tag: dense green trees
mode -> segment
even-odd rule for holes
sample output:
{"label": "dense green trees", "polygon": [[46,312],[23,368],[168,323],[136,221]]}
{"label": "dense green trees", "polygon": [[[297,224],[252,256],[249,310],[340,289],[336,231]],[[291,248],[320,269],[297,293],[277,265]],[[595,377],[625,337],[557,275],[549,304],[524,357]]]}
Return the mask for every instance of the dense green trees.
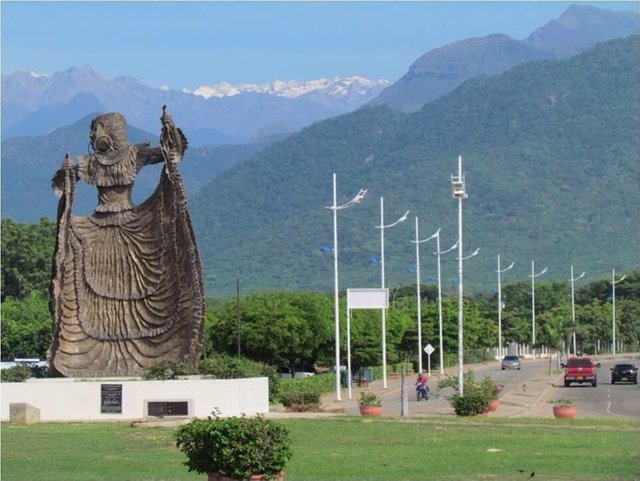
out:
{"label": "dense green trees", "polygon": [[[240,299],[242,353],[254,359],[288,366],[333,365],[334,331],[333,305],[330,296],[307,293],[280,292],[246,296]],[[610,351],[612,335],[612,302],[606,291],[611,289],[610,282],[599,280],[576,290],[576,324],[572,323],[569,284],[560,282],[537,282],[535,287],[536,329],[536,348],[547,347],[553,352],[571,346],[572,333],[576,333],[577,351],[588,353]],[[417,356],[417,320],[415,290],[407,286],[394,290],[392,302],[386,318],[387,360],[389,364],[407,360],[414,361]],[[492,354],[497,344],[497,295],[464,299],[465,355],[471,355],[471,351]],[[532,333],[531,286],[528,282],[504,285],[503,342],[505,346],[514,343],[530,346]],[[352,311],[351,316],[352,371],[381,363],[381,319],[379,311]],[[640,336],[640,297],[636,295],[640,282],[639,271],[633,271],[617,288],[616,302],[617,338],[629,349],[637,349]],[[215,318],[209,336],[215,349],[233,354],[237,347],[237,306],[235,298],[214,305]],[[457,299],[453,296],[443,298],[443,340],[446,364],[455,363],[458,341]],[[423,290],[422,309],[422,341],[438,348],[438,301]],[[341,332],[342,360],[346,353],[346,317],[344,301],[341,297]],[[439,356],[433,355],[431,365],[437,365]]]}
{"label": "dense green trees", "polygon": [[43,217],[38,224],[18,223],[8,219],[2,219],[1,254],[2,258],[1,273],[2,294],[1,337],[2,359],[12,359],[16,357],[38,357],[43,359],[50,342],[52,327],[52,323],[48,308],[48,291],[51,269],[51,261],[54,249],[56,224]]}
{"label": "dense green trees", "polygon": [[[205,324],[205,357],[216,353],[237,355],[238,325],[241,354],[251,359],[276,366],[288,366],[295,370],[306,369],[313,365],[334,366],[334,311],[333,296],[327,293],[285,291],[259,293],[208,303]],[[56,225],[43,218],[39,224],[24,224],[2,220],[2,358],[27,357],[44,358],[50,340],[52,325],[48,308],[48,286]],[[612,337],[612,280],[607,277],[576,288],[576,324],[572,322],[569,282],[535,282],[536,348],[544,346],[554,350],[569,346],[575,331],[578,351],[589,353],[610,349]],[[387,363],[417,360],[416,294],[414,286],[407,285],[392,289],[392,301],[386,317]],[[497,294],[464,298],[465,352],[469,355],[474,351],[486,354],[497,344]],[[525,281],[503,285],[503,342],[505,346],[511,343],[531,344],[531,285]],[[630,349],[637,349],[640,336],[640,269],[636,269],[616,286],[616,339]],[[380,311],[352,311],[351,326],[352,363],[354,369],[381,364],[381,326]],[[458,321],[456,294],[443,297],[443,340],[446,364],[455,362],[458,343]],[[439,348],[437,294],[432,285],[421,289],[422,301],[422,341]],[[340,297],[342,360],[346,352],[346,322],[344,297]],[[436,365],[439,355],[433,355],[432,364]]]}
{"label": "dense green trees", "polygon": [[286,366],[299,370],[313,364],[325,356],[332,341],[332,298],[326,294],[312,293],[278,292],[254,294],[243,297],[240,304],[239,310],[235,299],[210,304],[208,309],[212,318],[211,329],[207,334],[215,351],[233,353],[237,352],[238,328],[241,354],[256,360],[279,366]]}
{"label": "dense green trees", "polygon": [[17,223],[9,219],[2,219],[1,251],[2,255],[1,279],[2,301],[7,297],[22,298],[27,297],[32,290],[47,292],[49,283],[55,240],[56,224],[43,217],[38,224]]}
{"label": "dense green trees", "polygon": [[43,359],[51,341],[52,325],[48,307],[48,297],[38,291],[31,291],[28,297],[21,299],[7,297],[2,304],[1,335],[1,345],[2,359],[11,360],[15,358],[38,358]]}

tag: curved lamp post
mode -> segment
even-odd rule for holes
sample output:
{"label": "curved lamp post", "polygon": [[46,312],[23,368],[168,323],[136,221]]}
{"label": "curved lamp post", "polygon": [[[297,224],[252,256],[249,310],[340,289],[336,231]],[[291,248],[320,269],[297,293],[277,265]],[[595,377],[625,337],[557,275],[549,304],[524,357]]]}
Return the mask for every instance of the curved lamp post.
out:
{"label": "curved lamp post", "polygon": [[[571,292],[572,314],[572,322],[575,328],[575,289],[574,285],[576,281],[582,278],[587,273],[583,272],[576,278],[574,278],[574,274],[573,265],[571,267],[571,280],[570,278],[571,286]],[[573,350],[574,356],[577,356],[576,341],[576,334],[575,329],[572,335],[573,341]]]}
{"label": "curved lamp post", "polygon": [[616,288],[615,286],[626,278],[626,274],[616,281],[615,276],[615,268],[612,271],[612,282],[611,280],[612,288],[612,345],[612,353],[615,357],[616,353]]}
{"label": "curved lamp post", "polygon": [[514,266],[515,262],[512,262],[506,269],[501,269],[501,263],[500,256],[498,253],[497,259],[498,267],[497,271],[498,277],[498,356],[501,361],[503,356],[502,341],[502,318],[501,313],[503,308],[501,290],[501,274],[508,271]]}
{"label": "curved lamp post", "polygon": [[441,255],[449,252],[457,248],[457,243],[445,251],[440,251],[440,228],[431,236],[423,240],[419,240],[418,227],[418,219],[416,216],[416,240],[411,242],[416,243],[416,253],[418,269],[417,270],[417,288],[418,310],[418,350],[419,368],[422,372],[422,350],[421,327],[421,307],[420,284],[420,274],[419,267],[420,263],[419,256],[419,244],[430,240],[436,237],[436,252],[432,253],[438,257],[437,266],[438,300],[439,326],[439,342],[440,374],[444,374],[443,341],[442,295],[441,280]]}
{"label": "curved lamp post", "polygon": [[341,205],[337,205],[337,187],[336,174],[333,172],[333,205],[325,208],[333,210],[333,221],[334,241],[333,245],[334,257],[334,298],[335,320],[335,359],[336,381],[336,397],[337,401],[341,401],[340,381],[340,367],[339,314],[339,293],[338,270],[338,245],[337,222],[337,211],[343,210],[361,202],[367,193],[367,189],[362,189],[349,201]]}
{"label": "curved lamp post", "polygon": [[[392,223],[387,225],[384,224],[384,202],[383,197],[380,197],[380,225],[375,227],[380,229],[381,237],[381,258],[380,262],[381,266],[381,287],[385,289],[385,267],[384,244],[384,230],[393,227],[406,220],[409,213],[408,209],[399,219]],[[383,378],[383,388],[387,388],[386,350],[386,309],[382,309],[381,321],[382,343],[382,356]]]}
{"label": "curved lamp post", "polygon": [[[419,221],[417,215],[415,218],[415,241],[410,241],[416,244],[416,266],[417,310],[417,318],[418,352],[418,370],[421,374],[423,370],[422,361],[422,336],[421,303],[420,276],[420,243],[430,240],[433,236],[423,240],[419,240]],[[440,229],[437,230],[436,234],[439,234]]]}
{"label": "curved lamp post", "polygon": [[[421,307],[421,293],[420,286],[421,282],[420,277],[420,244],[428,241],[434,238],[439,238],[440,228],[430,237],[422,240],[419,239],[419,224],[418,217],[415,217],[415,231],[416,235],[415,240],[410,241],[416,245],[416,266],[417,309],[417,323],[418,345],[418,369],[420,373],[423,371],[422,356],[422,330]],[[440,330],[440,341],[442,341],[442,333]],[[438,271],[438,279],[439,277],[439,269]]]}
{"label": "curved lamp post", "polygon": [[536,274],[535,272],[534,261],[532,261],[531,266],[532,266],[531,273],[532,291],[531,289],[532,301],[532,347],[533,358],[535,358],[535,349],[534,347],[536,342],[535,319],[535,279],[540,276],[547,272],[547,266],[540,272]]}
{"label": "curved lamp post", "polygon": [[443,335],[443,326],[442,303],[441,271],[441,255],[446,254],[457,248],[458,244],[457,242],[447,250],[443,251],[440,250],[440,243],[439,230],[436,237],[437,242],[435,255],[437,255],[437,271],[438,293],[438,304],[439,326],[439,337],[440,359],[439,358],[440,366],[440,374],[444,375],[444,358]]}

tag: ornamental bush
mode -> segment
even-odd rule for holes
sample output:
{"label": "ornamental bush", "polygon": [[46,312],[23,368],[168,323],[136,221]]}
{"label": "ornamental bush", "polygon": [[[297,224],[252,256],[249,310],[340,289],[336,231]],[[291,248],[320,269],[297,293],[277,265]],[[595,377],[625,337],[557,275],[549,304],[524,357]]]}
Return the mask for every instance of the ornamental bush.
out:
{"label": "ornamental bush", "polygon": [[47,366],[42,366],[30,364],[20,364],[1,370],[1,382],[23,382],[30,378],[43,378],[48,377],[49,370]]}
{"label": "ornamental bush", "polygon": [[473,416],[487,411],[490,400],[497,399],[498,393],[502,391],[503,386],[492,381],[490,377],[486,376],[481,382],[476,382],[473,371],[469,371],[464,374],[464,395],[459,395],[458,378],[454,376],[448,376],[438,383],[439,388],[450,387],[458,391],[448,398],[457,416]]}
{"label": "ornamental bush", "polygon": [[251,418],[246,416],[238,417],[222,418],[215,415],[206,419],[195,419],[189,423],[179,427],[176,432],[177,447],[189,458],[184,464],[189,470],[199,473],[215,473],[240,480],[249,480],[252,475],[261,474],[268,480],[276,477],[291,457],[289,432],[286,427],[265,419],[260,416]]}
{"label": "ornamental bush", "polygon": [[465,384],[463,396],[457,393],[448,398],[457,416],[473,416],[487,411],[489,401],[487,398],[485,393],[475,385],[469,385]]}
{"label": "ornamental bush", "polygon": [[1,382],[23,382],[30,377],[31,377],[31,373],[29,367],[25,365],[17,365],[1,370]]}
{"label": "ornamental bush", "polygon": [[297,389],[285,392],[282,397],[282,404],[290,411],[300,412],[309,411],[317,411],[319,407],[321,395],[320,391],[309,389]]}
{"label": "ornamental bush", "polygon": [[169,380],[176,379],[180,376],[184,376],[189,374],[189,371],[185,363],[177,361],[164,361],[153,367],[145,370],[144,369],[142,377],[146,380]]}
{"label": "ornamental bush", "polygon": [[380,398],[375,394],[371,392],[360,392],[359,406],[363,407],[367,406],[371,406],[378,407],[382,406],[382,402]]}
{"label": "ornamental bush", "polygon": [[224,354],[218,354],[200,361],[198,368],[198,373],[204,375],[212,375],[219,379],[231,379],[257,377],[268,377],[269,381],[269,398],[270,402],[275,402],[278,397],[278,392],[280,381],[280,377],[276,368],[272,366],[241,357],[235,357]]}
{"label": "ornamental bush", "polygon": [[280,402],[285,405],[286,399],[290,399],[290,396],[295,396],[299,394],[288,394],[291,393],[308,392],[305,396],[317,396],[319,402],[322,394],[333,391],[335,388],[336,379],[334,374],[321,374],[298,379],[283,379],[279,381],[273,401]]}

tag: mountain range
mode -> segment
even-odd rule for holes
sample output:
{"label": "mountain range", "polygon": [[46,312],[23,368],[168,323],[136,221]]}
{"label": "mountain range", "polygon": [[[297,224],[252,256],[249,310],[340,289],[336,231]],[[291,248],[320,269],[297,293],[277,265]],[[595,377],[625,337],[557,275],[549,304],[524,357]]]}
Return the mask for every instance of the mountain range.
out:
{"label": "mountain range", "polygon": [[199,87],[193,92],[187,89],[153,88],[132,77],[124,76],[110,79],[98,73],[89,65],[55,73],[51,76],[19,71],[2,76],[2,139],[47,134],[59,127],[72,123],[92,112],[117,111],[123,113],[131,124],[145,130],[156,130],[158,121],[158,106],[168,105],[176,119],[180,119],[182,128],[192,133],[190,142],[195,146],[228,143],[242,143],[263,135],[295,131],[316,121],[353,110],[376,96],[389,83],[384,80],[372,81],[360,77],[323,79],[306,82],[278,82],[262,85],[243,84],[238,86],[223,84]]}
{"label": "mountain range", "polygon": [[[340,277],[346,287],[378,286],[380,270],[366,260],[379,255],[379,197],[384,196],[389,220],[408,210],[420,217],[421,233],[443,227],[443,243],[456,240],[455,207],[448,190],[458,154],[464,155],[470,197],[465,203],[465,246],[482,248],[482,254],[470,261],[464,281],[480,292],[493,282],[495,254],[518,261],[512,277],[527,280],[529,260],[549,264],[549,277],[567,279],[568,262],[584,266],[589,278],[638,265],[638,97],[638,37],[632,37],[586,50],[598,40],[638,32],[638,14],[573,6],[560,17],[520,41],[499,34],[464,41],[427,52],[411,66],[408,73],[364,108],[310,125],[297,132],[283,112],[284,105],[301,118],[298,102],[341,88],[339,81],[333,89],[297,82],[237,86],[221,85],[200,86],[200,93],[150,88],[131,78],[107,79],[89,68],[73,68],[46,78],[25,74],[2,76],[3,129],[6,117],[26,128],[50,129],[47,118],[63,119],[65,123],[44,135],[8,139],[2,131],[2,216],[25,222],[55,216],[56,203],[48,182],[67,151],[74,155],[86,152],[89,121],[94,112],[123,109],[105,107],[103,99],[117,99],[118,105],[150,103],[153,113],[127,115],[131,142],[157,141],[159,106],[166,102],[178,125],[186,131],[191,146],[180,168],[186,183],[210,296],[229,295],[239,277],[245,290],[276,288],[332,290],[332,256],[319,246],[331,245],[331,173],[338,174],[339,203],[347,200],[362,187],[370,188],[366,201],[340,213]],[[231,111],[240,120],[255,99],[275,121],[243,131],[254,141],[243,145],[205,145],[239,140],[216,125],[198,123],[208,101],[236,102],[247,107]],[[387,277],[390,285],[416,281],[408,271],[415,262],[413,222],[406,222],[388,232]],[[157,182],[157,172],[147,167],[137,179],[133,197],[142,200]],[[95,192],[87,187],[73,205],[77,214],[90,213],[95,203]],[[449,281],[455,280],[454,264],[443,264]],[[343,79],[353,90],[361,83]],[[427,247],[424,263],[432,263]]]}
{"label": "mountain range", "polygon": [[194,89],[153,88],[128,75],[109,79],[88,66],[71,68],[48,76],[31,72],[16,72],[2,76],[2,140],[19,136],[43,135],[97,111],[118,111],[123,113],[131,124],[148,131],[155,131],[157,124],[157,107],[166,103],[189,135],[192,146],[245,142],[274,134],[294,132],[317,121],[351,111],[370,101],[372,105],[387,105],[406,112],[416,111],[426,103],[448,93],[469,78],[500,73],[522,62],[551,58],[563,58],[581,52],[599,42],[638,33],[640,16],[633,12],[617,12],[586,6],[572,6],[558,18],[537,29],[522,42],[500,34],[465,40],[429,51],[412,64],[407,73],[391,86],[384,78],[373,81],[358,76],[300,81],[291,80],[257,84],[234,85],[224,82],[212,85],[204,84]]}
{"label": "mountain range", "polygon": [[[544,280],[567,280],[571,266],[587,272],[587,279],[605,278],[613,268],[621,272],[640,265],[638,246],[640,228],[639,147],[640,37],[632,36],[599,45],[569,59],[528,62],[499,75],[468,80],[451,93],[425,105],[422,109],[409,115],[386,107],[368,107],[305,128],[217,176],[190,201],[210,296],[232,295],[237,277],[246,290],[291,288],[325,290],[333,289],[333,262],[327,248],[332,242],[332,176],[335,171],[338,181],[338,204],[344,203],[363,187],[369,190],[364,202],[338,213],[341,287],[377,287],[380,281],[380,265],[368,261],[380,254],[380,197],[384,197],[387,225],[409,209],[410,219],[385,233],[387,286],[415,283],[415,275],[406,271],[415,268],[414,215],[419,217],[423,239],[441,226],[443,250],[457,240],[457,203],[451,197],[449,177],[457,171],[457,156],[462,153],[469,197],[464,203],[465,254],[479,246],[481,254],[465,263],[465,285],[477,292],[488,292],[495,284],[496,255],[501,254],[504,262],[517,261],[508,279],[528,280],[530,261],[549,268]],[[453,254],[442,261],[446,287],[457,279]],[[423,276],[434,276],[433,245],[424,249]]]}
{"label": "mountain range", "polygon": [[419,110],[423,105],[451,91],[468,79],[484,75],[495,75],[526,61],[567,58],[592,47],[597,43],[638,33],[640,29],[640,14],[629,11],[613,11],[587,6],[572,5],[558,18],[537,29],[525,40],[517,40],[501,33],[479,38],[467,39],[429,51],[414,62],[406,74],[371,101],[369,105],[386,105],[409,113]]}

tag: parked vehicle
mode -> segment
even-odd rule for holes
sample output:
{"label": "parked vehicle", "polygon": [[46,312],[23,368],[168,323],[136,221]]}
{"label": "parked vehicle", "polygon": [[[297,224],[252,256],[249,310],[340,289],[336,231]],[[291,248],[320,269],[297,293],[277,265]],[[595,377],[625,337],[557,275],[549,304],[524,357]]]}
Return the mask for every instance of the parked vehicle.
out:
{"label": "parked vehicle", "polygon": [[568,359],[566,363],[560,365],[565,369],[564,380],[565,387],[569,387],[573,382],[582,384],[583,383],[591,383],[592,387],[597,387],[597,369],[601,364],[588,357],[573,357]]}
{"label": "parked vehicle", "polygon": [[312,368],[305,368],[298,371],[294,371],[294,370],[288,367],[280,367],[280,377],[283,379],[293,379],[291,378],[299,379],[309,377],[315,375],[315,373]]}
{"label": "parked vehicle", "polygon": [[521,363],[520,358],[516,355],[507,355],[502,359],[501,368],[502,370],[509,369],[514,369],[521,370]]}
{"label": "parked vehicle", "polygon": [[611,370],[611,383],[612,385],[618,382],[629,382],[634,384],[638,383],[637,379],[637,375],[638,367],[631,364],[621,363],[623,364],[616,364]]}

